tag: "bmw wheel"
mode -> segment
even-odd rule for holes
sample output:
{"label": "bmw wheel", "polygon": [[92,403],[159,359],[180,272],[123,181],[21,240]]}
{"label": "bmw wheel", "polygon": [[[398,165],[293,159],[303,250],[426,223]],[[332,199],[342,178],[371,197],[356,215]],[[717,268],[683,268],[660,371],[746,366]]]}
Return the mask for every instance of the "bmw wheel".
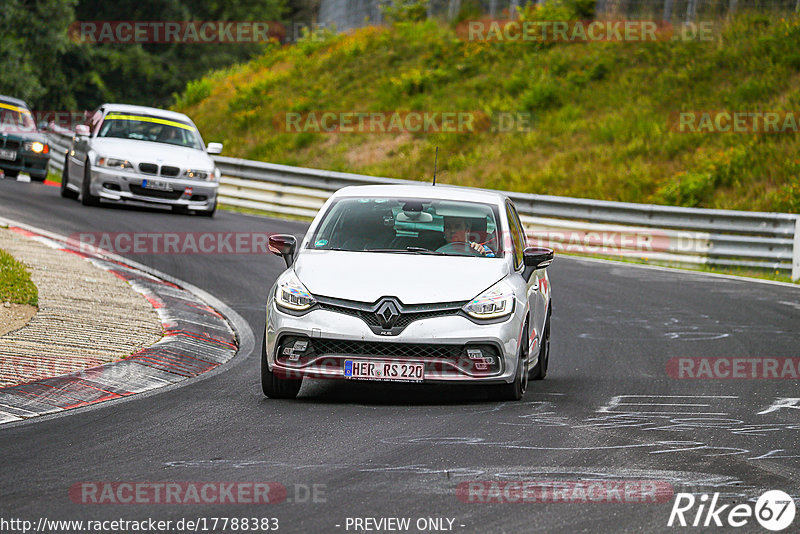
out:
{"label": "bmw wheel", "polygon": [[60,193],[61,197],[72,199],[78,199],[79,194],[73,190],[67,187],[69,176],[68,172],[69,156],[66,156],[62,172],[60,189]]}
{"label": "bmw wheel", "polygon": [[91,170],[89,160],[85,161],[84,176],[81,191],[81,201],[84,206],[99,206],[99,198],[91,194],[90,189],[90,184]]}

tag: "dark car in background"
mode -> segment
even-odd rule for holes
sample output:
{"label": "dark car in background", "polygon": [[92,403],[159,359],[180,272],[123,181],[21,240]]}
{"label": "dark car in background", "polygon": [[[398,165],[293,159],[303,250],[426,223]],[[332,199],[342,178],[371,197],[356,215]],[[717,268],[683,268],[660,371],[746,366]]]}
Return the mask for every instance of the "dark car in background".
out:
{"label": "dark car in background", "polygon": [[29,174],[32,180],[44,181],[48,173],[50,149],[46,136],[37,130],[33,115],[25,102],[8,96],[0,95],[0,167],[6,176],[14,178],[21,172]]}

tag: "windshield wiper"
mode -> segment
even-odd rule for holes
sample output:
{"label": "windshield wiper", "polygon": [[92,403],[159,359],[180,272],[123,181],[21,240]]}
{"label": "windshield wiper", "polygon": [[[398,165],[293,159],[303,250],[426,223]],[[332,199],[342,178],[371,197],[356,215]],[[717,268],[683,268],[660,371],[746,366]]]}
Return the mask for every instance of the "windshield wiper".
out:
{"label": "windshield wiper", "polygon": [[406,251],[422,254],[443,255],[447,255],[444,253],[440,252],[421,247],[407,247]]}
{"label": "windshield wiper", "polygon": [[405,249],[395,249],[391,248],[375,249],[366,249],[365,252],[374,252],[397,253],[412,253],[419,254],[442,255],[446,255],[446,254],[428,249],[420,247],[408,247]]}

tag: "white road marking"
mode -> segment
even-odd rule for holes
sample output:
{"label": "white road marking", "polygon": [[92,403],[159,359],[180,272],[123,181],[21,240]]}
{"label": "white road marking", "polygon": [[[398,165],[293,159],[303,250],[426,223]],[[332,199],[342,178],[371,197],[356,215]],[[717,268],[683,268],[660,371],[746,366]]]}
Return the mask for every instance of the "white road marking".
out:
{"label": "white road marking", "polygon": [[[683,403],[669,403],[649,402],[650,399],[656,400],[671,399],[703,400],[708,399],[735,399],[739,396],[706,396],[684,395],[620,395],[612,398],[608,405],[602,407],[597,410],[598,413],[625,413],[641,415],[710,415],[720,416],[729,414],[726,412],[699,412],[691,410],[675,411],[647,411],[627,409],[615,409],[624,406],[640,406],[646,409],[646,407],[663,407],[668,406],[672,407],[707,408],[712,406],[712,404],[687,402]],[[625,400],[635,401],[637,399],[643,399],[643,402],[622,402]]]}
{"label": "white road marking", "polygon": [[800,410],[800,398],[777,398],[770,407],[765,410],[758,412],[758,415],[761,415],[773,412],[783,408],[791,409]]}

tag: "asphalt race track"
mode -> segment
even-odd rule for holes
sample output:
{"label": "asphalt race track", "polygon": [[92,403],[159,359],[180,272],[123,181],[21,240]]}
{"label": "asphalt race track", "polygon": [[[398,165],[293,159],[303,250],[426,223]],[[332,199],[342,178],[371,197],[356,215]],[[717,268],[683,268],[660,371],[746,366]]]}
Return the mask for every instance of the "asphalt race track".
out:
{"label": "asphalt race track", "polygon": [[[466,503],[456,495],[460,483],[474,481],[578,481],[588,479],[665,482],[677,492],[720,493],[720,503],[745,503],[774,488],[800,497],[800,392],[798,379],[675,379],[666,372],[669,359],[681,357],[800,358],[800,288],[556,256],[550,272],[554,295],[550,375],[544,382],[532,382],[522,403],[495,403],[475,390],[308,381],[296,401],[267,400],[260,391],[259,364],[266,292],[285,265],[273,255],[129,255],[133,259],[202,288],[232,308],[250,324],[257,345],[208,376],[184,382],[182,386],[40,420],[0,428],[0,517],[30,519],[159,519],[234,517],[279,518],[280,532],[353,532],[352,518],[408,518],[451,518],[453,532],[605,532],[702,531],[666,527],[674,498],[658,503]],[[0,180],[0,215],[65,235],[75,232],[278,232],[302,235],[305,224],[222,212],[213,220],[137,208],[91,208],[60,198],[56,187]],[[179,481],[276,481],[288,489],[286,502],[264,505],[78,504],[69,499],[70,486],[85,481],[130,482]],[[753,519],[741,532],[763,531]]]}

